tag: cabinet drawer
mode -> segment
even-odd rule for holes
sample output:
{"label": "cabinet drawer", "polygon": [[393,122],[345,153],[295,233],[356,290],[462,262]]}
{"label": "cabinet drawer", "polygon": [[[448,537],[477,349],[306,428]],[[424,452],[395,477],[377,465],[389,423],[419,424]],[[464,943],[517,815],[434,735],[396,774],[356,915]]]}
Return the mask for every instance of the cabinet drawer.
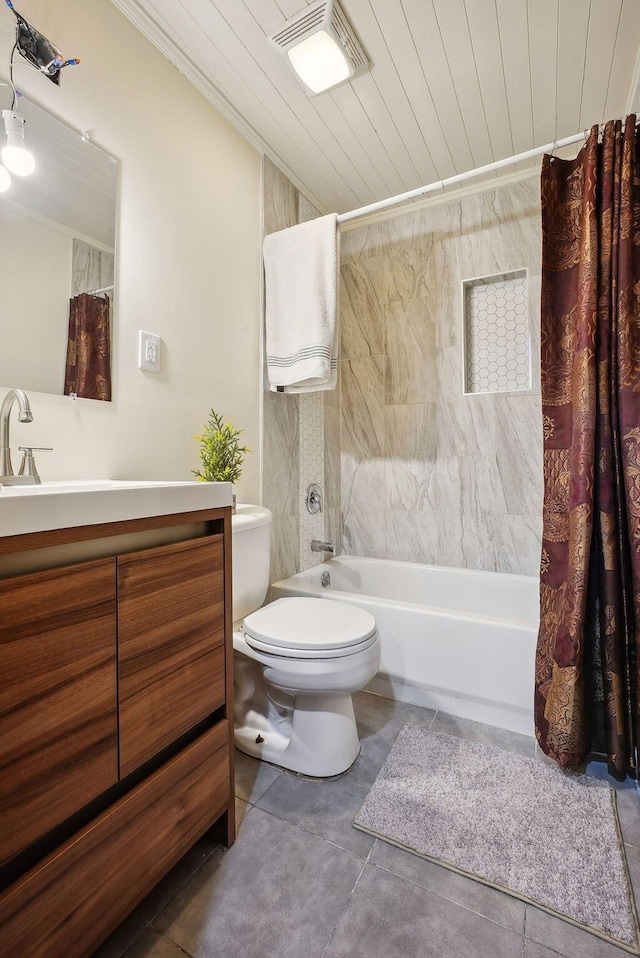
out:
{"label": "cabinet drawer", "polygon": [[0,823],[0,862],[6,861],[38,837],[60,823],[117,781],[115,560],[108,559],[0,581]]}
{"label": "cabinet drawer", "polygon": [[118,633],[120,776],[125,776],[222,705],[225,698],[224,647],[224,588],[222,536],[216,535],[118,557]]}
{"label": "cabinet drawer", "polygon": [[90,954],[225,810],[229,801],[228,726],[226,721],[212,728],[0,896],[0,955],[36,958],[82,958]]}

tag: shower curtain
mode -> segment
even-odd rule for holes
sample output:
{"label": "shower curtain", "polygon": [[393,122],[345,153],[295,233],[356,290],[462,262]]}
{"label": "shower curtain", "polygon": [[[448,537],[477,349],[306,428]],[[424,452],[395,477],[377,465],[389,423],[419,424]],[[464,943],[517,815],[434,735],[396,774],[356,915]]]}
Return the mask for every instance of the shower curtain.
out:
{"label": "shower curtain", "polygon": [[64,395],[74,394],[79,397],[107,401],[111,400],[110,312],[110,301],[106,295],[104,298],[84,293],[70,299],[69,326]]}
{"label": "shower curtain", "polygon": [[542,284],[542,387],[545,485],[540,595],[541,617],[536,663],[535,713],[537,738],[542,750],[564,766],[579,766],[590,752],[605,752],[611,773],[621,778],[637,766],[638,726],[638,646],[640,635],[640,145],[633,115],[628,117],[623,128],[621,121],[607,122],[600,144],[596,126],[576,159],[571,162],[545,155],[542,172],[543,275]]}

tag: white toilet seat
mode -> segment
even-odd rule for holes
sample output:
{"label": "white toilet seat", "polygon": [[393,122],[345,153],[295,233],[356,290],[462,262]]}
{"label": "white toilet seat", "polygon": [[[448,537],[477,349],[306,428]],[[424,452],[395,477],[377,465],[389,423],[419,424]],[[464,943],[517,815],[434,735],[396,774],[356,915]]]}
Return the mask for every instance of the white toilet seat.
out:
{"label": "white toilet seat", "polygon": [[308,597],[288,597],[277,600],[246,617],[243,624],[243,633],[248,646],[266,653],[289,658],[313,658],[318,659],[337,658],[355,654],[366,649],[377,641],[376,624],[372,615],[365,610],[349,604],[333,600]]}
{"label": "white toilet seat", "polygon": [[295,659],[335,659],[354,655],[366,650],[379,640],[376,632],[374,634],[358,643],[340,648],[318,650],[306,648],[294,649],[289,648],[285,649],[262,641],[246,633],[244,637],[249,647],[257,651],[280,658]]}

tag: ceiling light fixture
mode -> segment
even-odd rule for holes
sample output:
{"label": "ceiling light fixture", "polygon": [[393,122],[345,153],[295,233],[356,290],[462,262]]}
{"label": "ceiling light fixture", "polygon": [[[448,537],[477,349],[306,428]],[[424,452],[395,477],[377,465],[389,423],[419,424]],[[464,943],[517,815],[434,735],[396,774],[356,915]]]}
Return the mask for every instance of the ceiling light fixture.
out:
{"label": "ceiling light fixture", "polygon": [[18,114],[10,110],[3,110],[2,114],[7,136],[7,143],[2,149],[0,154],[4,165],[9,171],[19,176],[27,176],[33,173],[35,166],[35,160],[32,153],[26,148],[24,137],[24,129],[25,119]]}
{"label": "ceiling light fixture", "polygon": [[308,92],[313,95],[323,92],[353,78],[368,69],[368,60],[356,34],[337,0],[321,0],[308,6],[287,21],[276,31],[269,35],[269,41],[285,58]]}

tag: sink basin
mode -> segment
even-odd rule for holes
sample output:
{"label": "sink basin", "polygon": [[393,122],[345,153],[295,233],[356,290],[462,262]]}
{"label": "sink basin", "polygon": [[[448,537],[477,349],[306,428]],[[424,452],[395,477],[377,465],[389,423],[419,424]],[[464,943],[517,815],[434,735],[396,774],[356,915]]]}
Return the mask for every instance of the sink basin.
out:
{"label": "sink basin", "polygon": [[48,482],[41,485],[3,486],[0,490],[0,537],[58,529],[216,508],[232,505],[232,487],[230,483],[150,481],[97,479]]}

